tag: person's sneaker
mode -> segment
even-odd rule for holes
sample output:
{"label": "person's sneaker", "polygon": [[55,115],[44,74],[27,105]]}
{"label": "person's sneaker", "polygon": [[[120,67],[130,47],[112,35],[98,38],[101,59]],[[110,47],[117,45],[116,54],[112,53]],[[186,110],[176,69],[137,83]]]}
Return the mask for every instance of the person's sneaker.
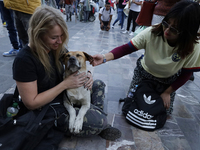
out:
{"label": "person's sneaker", "polygon": [[15,49],[11,49],[9,52],[5,52],[4,51],[3,56],[8,57],[12,56],[16,56],[19,51],[20,50]]}
{"label": "person's sneaker", "polygon": [[4,21],[3,26],[6,27],[6,22],[5,23]]}
{"label": "person's sneaker", "polygon": [[115,26],[111,25],[111,28],[114,29],[114,27]]}
{"label": "person's sneaker", "polygon": [[125,34],[129,32],[126,30],[123,32],[121,32]]}
{"label": "person's sneaker", "polygon": [[98,135],[104,139],[112,141],[114,141],[119,138],[121,137],[121,131],[116,128],[110,126],[110,127],[107,128],[102,131],[102,132]]}
{"label": "person's sneaker", "polygon": [[121,28],[122,31],[126,29],[122,28]]}
{"label": "person's sneaker", "polygon": [[134,34],[134,32],[132,32],[128,35],[133,36]]}

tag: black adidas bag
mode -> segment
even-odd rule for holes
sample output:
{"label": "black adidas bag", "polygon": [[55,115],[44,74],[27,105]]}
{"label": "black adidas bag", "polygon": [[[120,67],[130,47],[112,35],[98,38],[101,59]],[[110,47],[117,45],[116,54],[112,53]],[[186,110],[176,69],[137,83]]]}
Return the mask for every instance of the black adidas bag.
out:
{"label": "black adidas bag", "polygon": [[151,131],[158,129],[163,127],[165,123],[167,118],[166,109],[164,106],[162,98],[161,99],[160,94],[166,90],[168,86],[165,86],[155,81],[147,80],[143,80],[138,86],[134,95],[133,99],[127,98],[125,98],[125,100],[124,104],[122,108],[122,111],[125,116],[127,121],[133,125],[144,130]]}

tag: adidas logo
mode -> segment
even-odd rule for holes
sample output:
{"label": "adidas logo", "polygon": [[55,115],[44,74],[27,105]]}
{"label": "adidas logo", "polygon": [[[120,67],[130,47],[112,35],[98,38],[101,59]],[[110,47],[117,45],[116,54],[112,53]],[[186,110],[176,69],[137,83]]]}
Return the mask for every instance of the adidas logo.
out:
{"label": "adidas logo", "polygon": [[148,98],[144,93],[143,97],[145,102],[150,105],[151,104],[155,103],[157,101],[155,100],[151,100],[151,94]]}
{"label": "adidas logo", "polygon": [[138,109],[134,109],[134,113],[137,114],[137,115],[142,117],[146,119],[150,119],[154,117],[154,116],[147,114],[149,113],[144,113],[144,111],[143,110],[139,111]]}

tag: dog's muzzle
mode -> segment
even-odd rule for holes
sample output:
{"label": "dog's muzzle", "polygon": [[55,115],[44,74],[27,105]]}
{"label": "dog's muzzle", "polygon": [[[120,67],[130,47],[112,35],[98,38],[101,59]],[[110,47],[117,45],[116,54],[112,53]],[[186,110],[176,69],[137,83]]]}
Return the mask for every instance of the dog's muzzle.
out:
{"label": "dog's muzzle", "polygon": [[69,59],[67,65],[68,63],[67,68],[73,72],[78,71],[81,67],[79,61],[75,58],[77,57],[71,56]]}

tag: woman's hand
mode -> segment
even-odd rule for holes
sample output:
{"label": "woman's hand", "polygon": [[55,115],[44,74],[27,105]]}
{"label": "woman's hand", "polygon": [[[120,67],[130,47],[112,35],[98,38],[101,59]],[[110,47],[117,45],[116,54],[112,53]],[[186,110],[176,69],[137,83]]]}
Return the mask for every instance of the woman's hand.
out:
{"label": "woman's hand", "polygon": [[170,94],[168,93],[164,93],[166,92],[163,93],[160,95],[163,100],[164,106],[166,109],[169,109],[170,105]]}
{"label": "woman's hand", "polygon": [[165,107],[167,108],[165,109],[169,109],[171,101],[170,98],[171,98],[170,95],[174,90],[173,90],[171,86],[169,87],[160,95],[163,100],[164,106]]}
{"label": "woman's hand", "polygon": [[75,72],[75,73],[64,79],[64,81],[63,81],[66,86],[66,89],[70,89],[77,88],[83,86],[84,86],[84,85],[88,79],[87,80],[87,76],[86,73],[82,73],[78,74],[78,72]]}
{"label": "woman's hand", "polygon": [[93,65],[91,66],[96,66],[102,64],[103,62],[103,55],[99,54],[97,54],[93,56],[93,61],[89,63]]}

